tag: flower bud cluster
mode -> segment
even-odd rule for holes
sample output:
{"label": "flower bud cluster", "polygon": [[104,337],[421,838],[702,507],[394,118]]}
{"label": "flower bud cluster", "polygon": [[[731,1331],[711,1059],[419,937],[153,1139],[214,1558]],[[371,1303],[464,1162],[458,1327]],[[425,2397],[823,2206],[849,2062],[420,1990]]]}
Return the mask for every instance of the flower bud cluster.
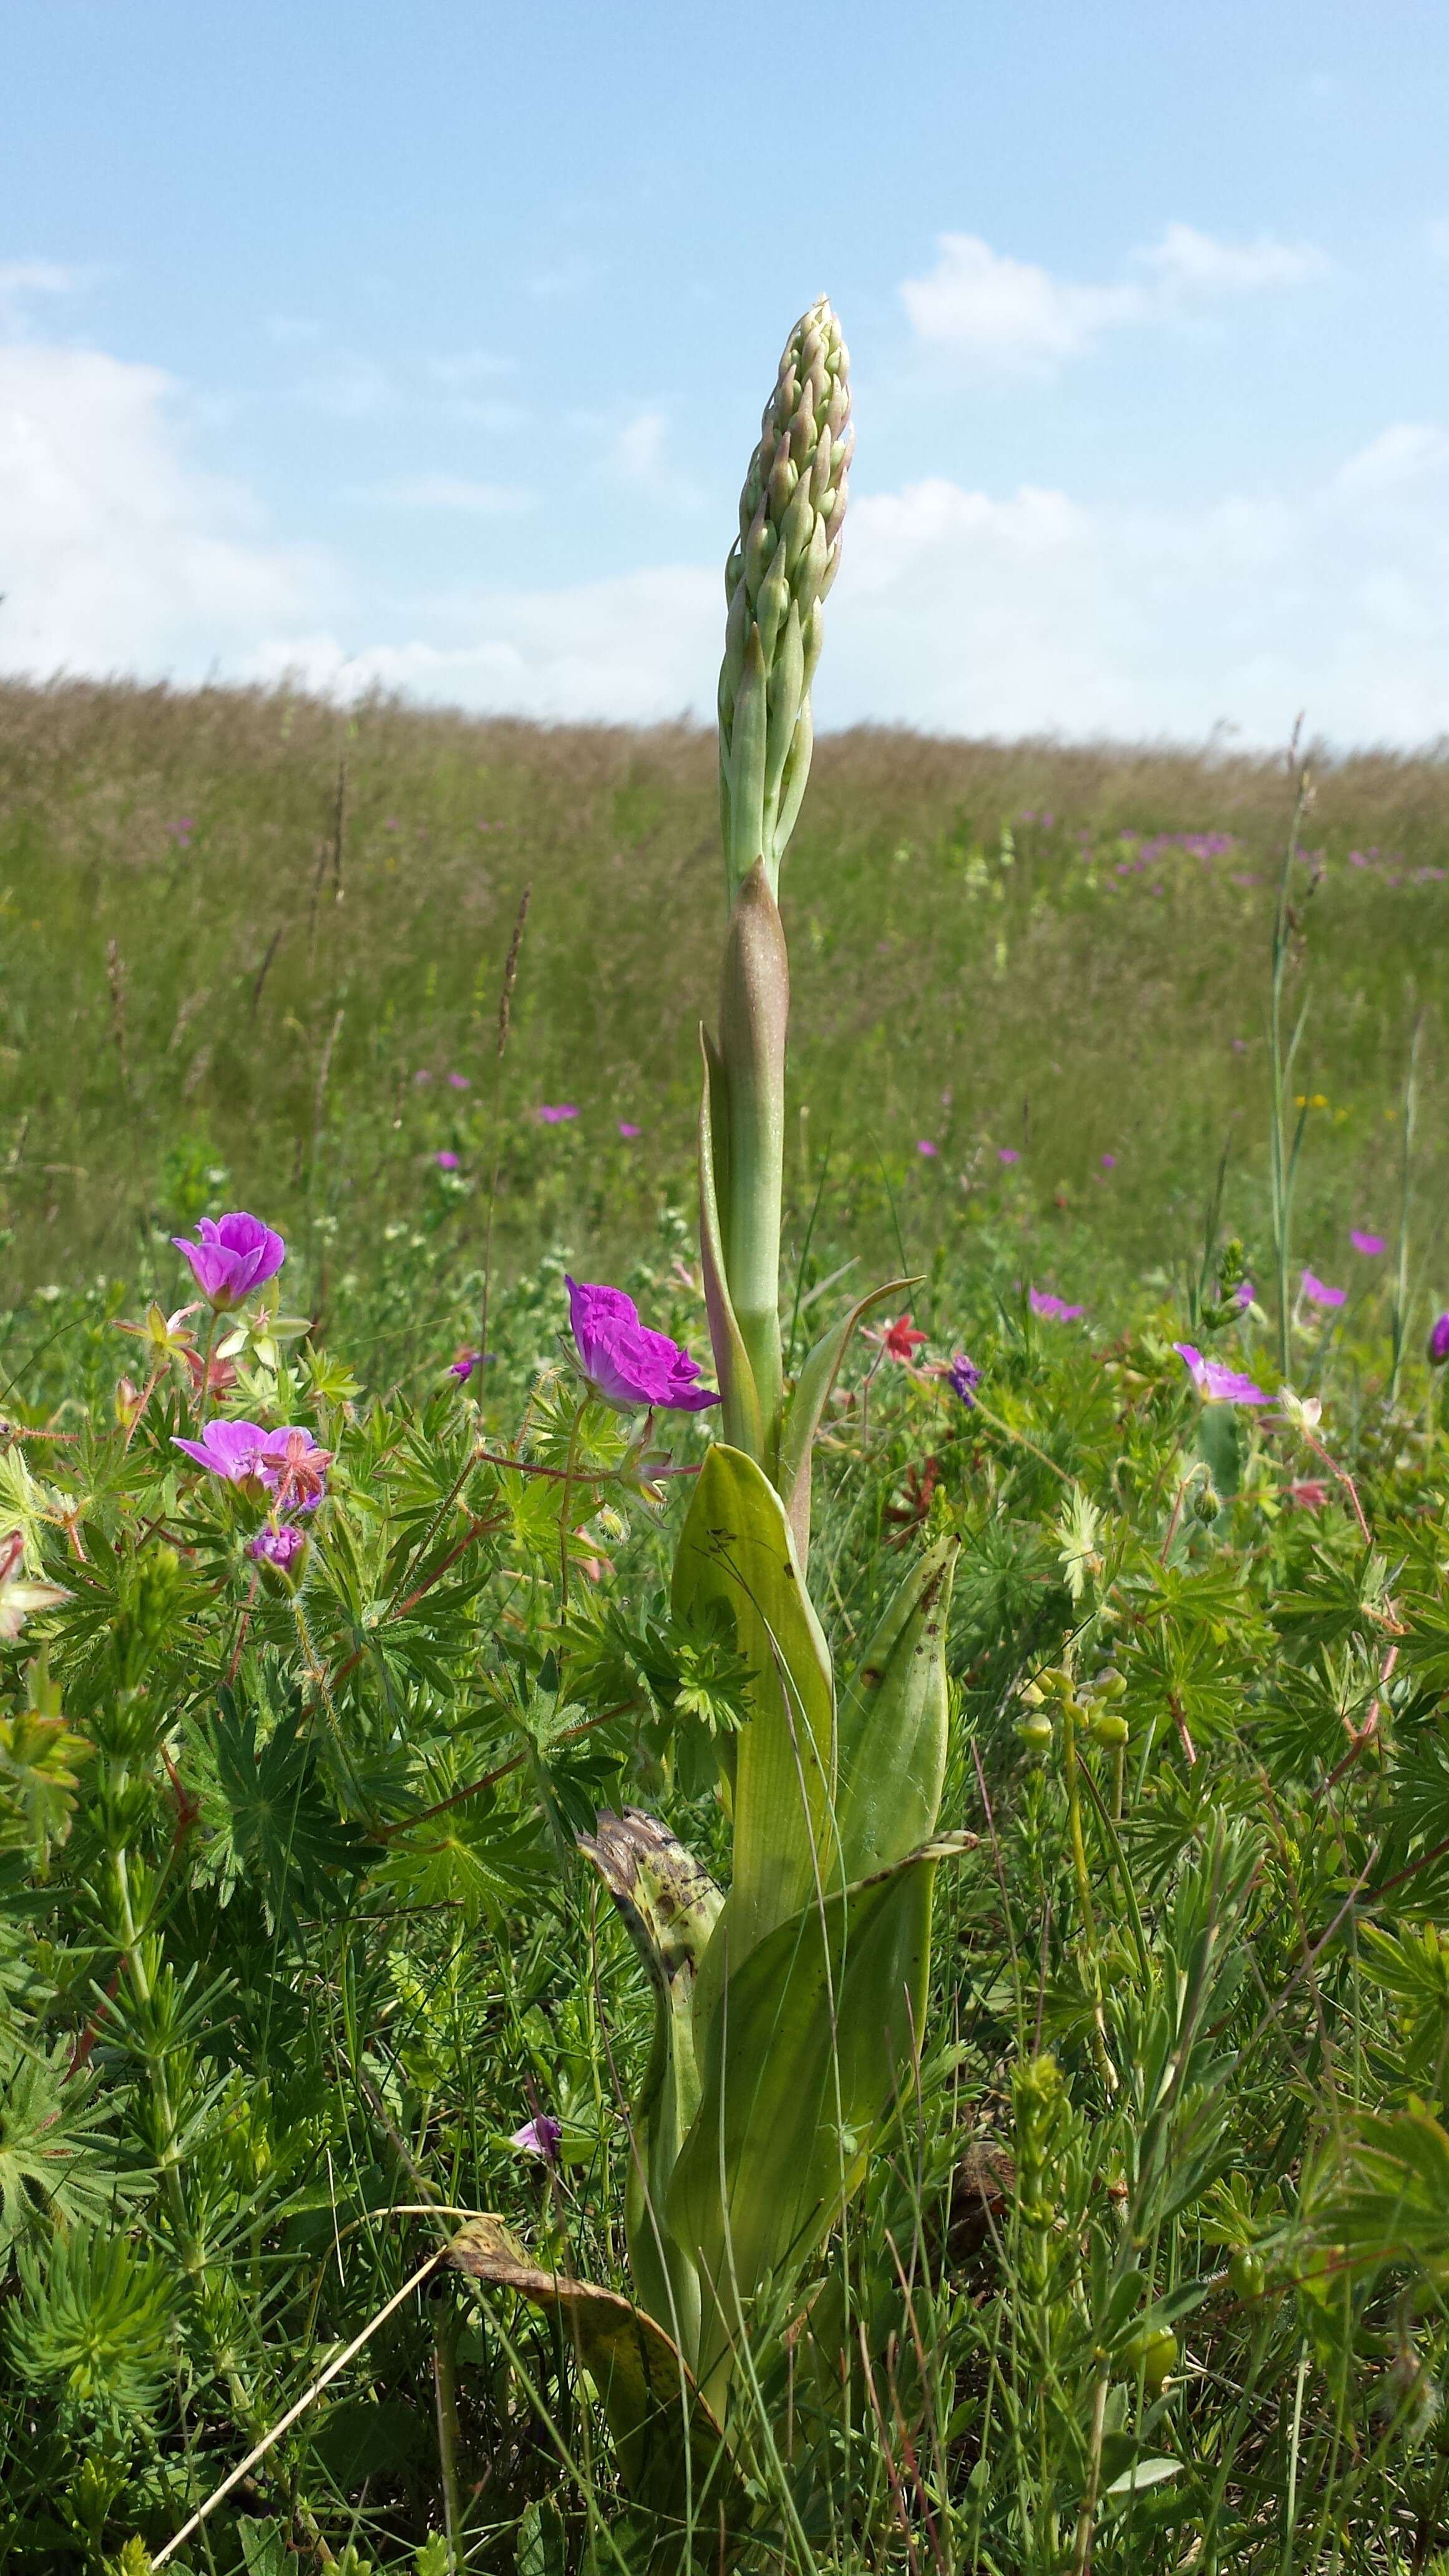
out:
{"label": "flower bud cluster", "polygon": [[1053,1706],[1096,1744],[1116,1752],[1127,1745],[1130,1727],[1118,1704],[1128,1687],[1121,1673],[1109,1667],[1079,1684],[1064,1667],[1049,1667],[1023,1685],[1020,1695],[1024,1712],[1017,1726],[1018,1738],[1029,1752],[1046,1753],[1054,1738]]}
{"label": "flower bud cluster", "polygon": [[727,627],[719,693],[722,822],[729,903],[758,858],[763,858],[772,894],[777,894],[780,862],[803,797],[813,748],[810,690],[822,643],[821,605],[837,570],[852,441],[847,353],[830,302],[822,297],[799,322],[787,343],[740,500],[740,532],[726,564]]}

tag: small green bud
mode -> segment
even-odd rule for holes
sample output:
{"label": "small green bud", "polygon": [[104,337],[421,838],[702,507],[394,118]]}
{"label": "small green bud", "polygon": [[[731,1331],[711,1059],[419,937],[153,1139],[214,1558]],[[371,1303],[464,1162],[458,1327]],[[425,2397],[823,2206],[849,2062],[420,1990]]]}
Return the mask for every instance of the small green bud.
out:
{"label": "small green bud", "polygon": [[1127,1720],[1118,1712],[1109,1708],[1097,1710],[1090,1720],[1089,1732],[1093,1741],[1104,1748],[1116,1750],[1126,1745],[1130,1732]]}
{"label": "small green bud", "polygon": [[1229,2279],[1234,2295],[1243,2301],[1260,2299],[1265,2289],[1267,2276],[1266,2266],[1261,2255],[1253,2247],[1245,2247],[1237,2250],[1232,2256],[1229,2267]]}
{"label": "small green bud", "polygon": [[1176,2366],[1179,2356],[1179,2348],[1175,2334],[1163,2325],[1141,2328],[1124,2349],[1122,2359],[1128,2374],[1140,2374],[1147,2389],[1154,2394],[1160,2391]]}
{"label": "small green bud", "polygon": [[1043,1711],[1032,1711],[1018,1722],[1016,1732],[1024,1747],[1031,1753],[1045,1752],[1052,1745],[1054,1729],[1051,1718]]}

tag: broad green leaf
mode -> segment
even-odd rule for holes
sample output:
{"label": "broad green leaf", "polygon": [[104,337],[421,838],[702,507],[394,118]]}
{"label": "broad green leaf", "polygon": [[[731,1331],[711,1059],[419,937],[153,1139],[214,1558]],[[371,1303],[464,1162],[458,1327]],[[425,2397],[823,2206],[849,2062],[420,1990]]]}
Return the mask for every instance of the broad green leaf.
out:
{"label": "broad green leaf", "polygon": [[802,1568],[809,1558],[813,1448],[823,1413],[833,1389],[853,1330],[878,1304],[904,1293],[919,1282],[911,1278],[890,1281],[857,1301],[808,1353],[786,1408],[781,1432],[779,1484]]}
{"label": "broad green leaf", "polygon": [[[924,2020],[935,1863],[973,1848],[974,1837],[951,1836],[929,1843],[876,1876],[807,1905],[729,1970],[704,2047],[702,2103],[678,2161],[670,2194],[670,2222],[698,2261],[704,2309],[700,2346],[700,2385],[719,2404],[732,2378],[732,2348],[756,2292],[786,2271],[793,2275],[819,2244],[863,2175],[872,2132],[905,2080]],[[728,1942],[727,1909],[713,1947]]]}
{"label": "broad green leaf", "polygon": [[1165,2456],[1152,2456],[1139,2459],[1103,2489],[1104,2502],[1113,2502],[1147,2490],[1181,2474],[1181,2463]]}
{"label": "broad green leaf", "polygon": [[735,2534],[748,2521],[748,2503],[719,2425],[674,2343],[654,2319],[619,2293],[539,2268],[502,2220],[490,2215],[468,2222],[451,2241],[447,2257],[454,2267],[490,2286],[512,2290],[554,2317],[597,2387],[630,2491],[655,2512],[678,2520],[690,2515],[713,2536],[722,2521]]}
{"label": "broad green leaf", "polygon": [[[800,1910],[822,1881],[839,1876],[831,1863],[834,1778],[834,1703],[829,1650],[804,1587],[782,1503],[758,1465],[738,1450],[717,1442],[706,1455],[680,1538],[673,1576],[673,1606],[682,1616],[722,1603],[732,1615],[737,1648],[750,1669],[749,1716],[735,1739],[734,1878],[726,1910],[731,1968],[738,1968],[763,1937]],[[710,1945],[697,1999],[696,2019],[702,2029],[714,2000],[718,1939]]]}
{"label": "broad green leaf", "polygon": [[706,1029],[700,1030],[704,1075],[699,1127],[699,1162],[701,1267],[711,1343],[722,1399],[723,1428],[728,1442],[758,1459],[764,1443],[763,1419],[754,1374],[729,1293],[724,1252],[724,1219],[729,1187],[729,1129],[726,1081],[720,1057]]}
{"label": "broad green leaf", "polygon": [[945,1657],[946,1626],[959,1543],[953,1537],[930,1548],[897,1593],[869,1643],[839,1709],[836,1815],[842,1879],[848,1884],[894,1864],[930,1838],[937,1826],[947,1753],[948,1697]]}
{"label": "broad green leaf", "polygon": [[668,2225],[667,2196],[673,2168],[700,2098],[693,2025],[696,1972],[724,1902],[720,1889],[662,1823],[638,1810],[627,1808],[621,1816],[601,1812],[594,1835],[580,1835],[580,1847],[594,1861],[639,1951],[655,1991],[655,2025],[650,2057],[633,2117],[626,2194],[626,2227],[634,2282],[648,2311],[668,2324],[676,2342],[688,2357],[697,2349],[700,2304],[697,2272]]}

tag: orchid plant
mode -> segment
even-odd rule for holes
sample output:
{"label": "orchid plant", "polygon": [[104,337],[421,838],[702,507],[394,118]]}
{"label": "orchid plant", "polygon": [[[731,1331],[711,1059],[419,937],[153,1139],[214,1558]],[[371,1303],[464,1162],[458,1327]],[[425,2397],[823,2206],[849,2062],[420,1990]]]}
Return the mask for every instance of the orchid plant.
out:
{"label": "orchid plant", "polygon": [[[602,1815],[584,1845],[630,1927],[655,1989],[654,2044],[634,2113],[626,2224],[636,2303],[538,2269],[492,2221],[464,2230],[454,2259],[564,2315],[611,2416],[627,2476],[658,2508],[698,2511],[701,2480],[731,2481],[760,2439],[758,2346],[804,2308],[807,2275],[862,2179],[878,2128],[899,2104],[922,2033],[935,1868],[971,1838],[936,1836],[948,1739],[944,1639],[955,1543],[930,1548],[902,1585],[844,1690],[807,1587],[813,1445],[854,1327],[906,1283],[892,1282],[843,1313],[787,1383],[780,1325],[780,1250],[789,975],[778,897],[781,864],[810,774],[812,681],[821,650],[823,602],[838,568],[852,438],[847,355],[833,311],[822,298],[790,334],[741,497],[739,533],[726,564],[727,627],[718,701],[727,920],[717,1036],[706,1033],[699,1150],[701,1267],[719,1394],[699,1386],[696,1363],[641,1323],[620,1291],[569,1282],[579,1364],[596,1394],[623,1407],[720,1408],[722,1434],[707,1452],[678,1541],[672,1587],[676,1613],[726,1622],[749,1672],[746,1722],[720,1746],[720,1791],[733,1825],[732,1881],[724,1893],[661,1821],[637,1810]],[[692,2438],[678,2439],[681,2395]]]}

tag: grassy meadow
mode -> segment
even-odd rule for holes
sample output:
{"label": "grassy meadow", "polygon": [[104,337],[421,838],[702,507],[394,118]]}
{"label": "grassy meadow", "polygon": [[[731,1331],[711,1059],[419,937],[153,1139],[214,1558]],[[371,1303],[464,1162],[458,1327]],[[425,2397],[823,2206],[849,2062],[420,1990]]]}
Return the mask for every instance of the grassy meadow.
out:
{"label": "grassy meadow", "polygon": [[[722,917],[714,738],[694,729],[555,729],[272,693],[0,688],[0,2565],[21,2576],[280,2575],[661,2575],[726,2567],[846,2576],[1447,2576],[1449,2539],[1449,1429],[1429,1325],[1447,1304],[1449,757],[1323,761],[1287,890],[1285,1122],[1301,1139],[1284,1317],[1274,1287],[1269,973],[1295,787],[1281,759],[855,733],[823,739],[783,882],[794,982],[783,1313],[788,1370],[852,1293],[895,1273],[913,1281],[850,1347],[819,1441],[811,1577],[843,1684],[865,1688],[881,1609],[929,1543],[958,1552],[944,1651],[950,1715],[929,2003],[904,2088],[857,2137],[858,2193],[790,2290],[759,2297],[724,2432],[666,2389],[662,2468],[630,2445],[549,2281],[585,2281],[628,2316],[623,2216],[655,2006],[627,1927],[579,1851],[603,1812],[649,1808],[720,1876],[731,1856],[722,1748],[748,1717],[738,1642],[669,1587],[682,1495],[563,1364],[564,1273],[619,1282],[701,1362],[709,1350],[693,1223],[698,1018],[713,1015]],[[279,1300],[209,1326],[171,1236],[243,1207],[287,1238]],[[325,1452],[283,1563],[262,1491],[192,1463],[209,1405]],[[459,2269],[457,2235],[486,2213],[518,2239],[512,2275]],[[672,1415],[672,1466],[700,1468],[710,1417]],[[1181,1342],[1235,1381],[1203,1402]],[[529,890],[500,1054],[500,992]]]}
{"label": "grassy meadow", "polygon": [[[376,1280],[398,1238],[446,1268],[476,1252],[497,1165],[495,1233],[505,1272],[560,1240],[597,1265],[635,1244],[663,1198],[690,1204],[699,1018],[716,1007],[719,863],[714,738],[701,730],[544,729],[373,704],[348,716],[292,695],[61,686],[0,692],[0,1209],[13,1295],[102,1274],[148,1276],[167,1235],[208,1207],[265,1202],[297,1246],[316,1310]],[[798,1222],[872,1260],[969,1243],[974,1227],[1023,1239],[1034,1267],[1099,1292],[1197,1256],[1205,1207],[1226,1157],[1225,1208],[1256,1258],[1266,1219],[1268,948],[1292,791],[1279,761],[1163,752],[978,745],[862,731],[822,741],[784,886],[792,958],[794,1119],[788,1182]],[[1449,924],[1449,762],[1369,755],[1323,768],[1303,837],[1324,873],[1302,879],[1303,1098],[1302,1251],[1329,1278],[1344,1271],[1349,1224],[1389,1229],[1398,1218],[1397,1121],[1416,1019],[1421,1139],[1445,1131],[1444,990],[1433,964]],[[522,890],[532,888],[503,1067],[494,1042],[503,968]],[[1438,1178],[1431,1146],[1421,1176],[1431,1209]]]}

